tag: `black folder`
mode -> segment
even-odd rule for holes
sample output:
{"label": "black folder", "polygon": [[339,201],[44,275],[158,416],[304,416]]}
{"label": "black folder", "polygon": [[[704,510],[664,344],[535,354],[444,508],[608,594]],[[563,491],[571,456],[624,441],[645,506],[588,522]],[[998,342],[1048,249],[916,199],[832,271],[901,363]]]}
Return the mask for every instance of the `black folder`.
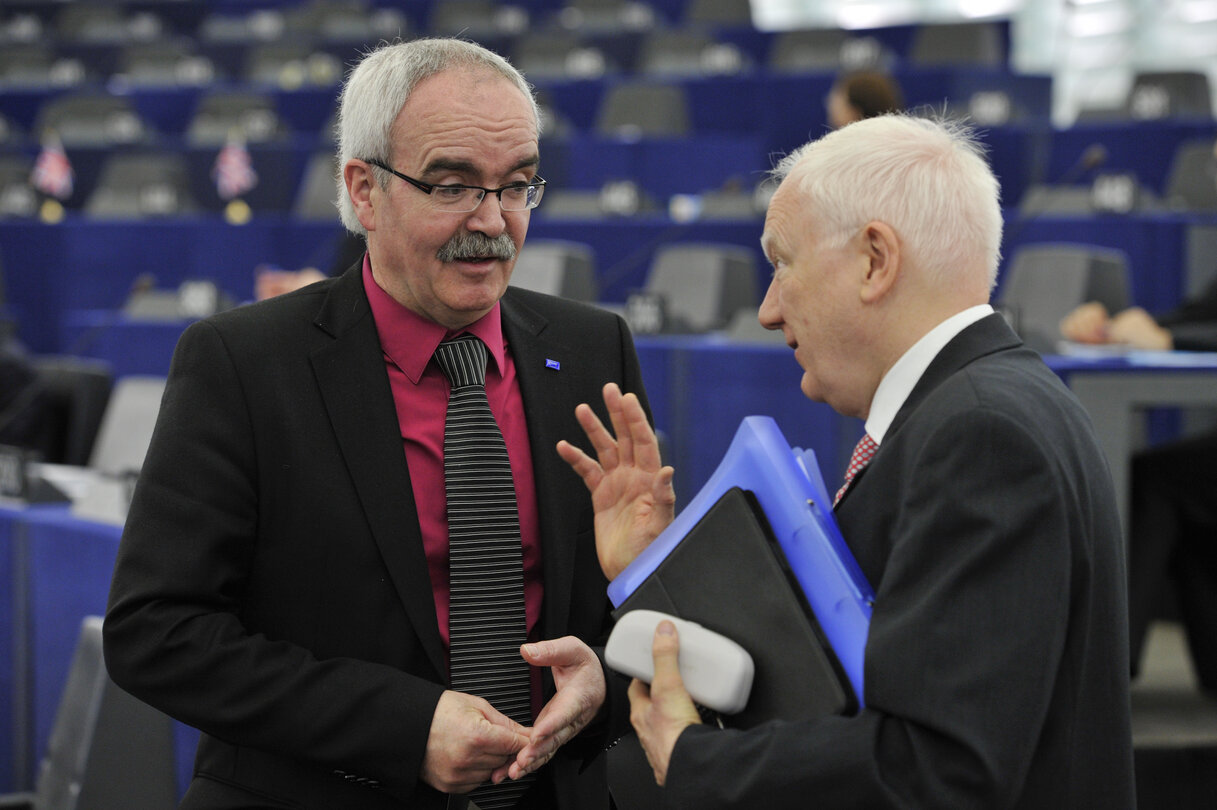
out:
{"label": "black folder", "polygon": [[[752,493],[734,486],[721,496],[677,546],[614,612],[616,617],[634,609],[653,609],[694,621],[740,643],[754,658],[755,675],[748,703],[740,714],[718,716],[725,728],[749,728],[774,718],[792,720],[856,712],[859,703],[794,576],[783,552]],[[631,731],[608,752],[610,789],[619,810],[648,810],[661,807],[661,794],[636,736]]]}

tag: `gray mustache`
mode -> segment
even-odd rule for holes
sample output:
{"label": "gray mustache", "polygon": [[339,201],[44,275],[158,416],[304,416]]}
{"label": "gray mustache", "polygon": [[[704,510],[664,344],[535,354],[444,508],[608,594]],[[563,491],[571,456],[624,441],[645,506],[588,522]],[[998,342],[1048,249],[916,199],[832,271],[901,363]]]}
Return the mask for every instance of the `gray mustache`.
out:
{"label": "gray mustache", "polygon": [[469,231],[461,231],[452,237],[437,253],[437,258],[442,262],[450,262],[462,259],[483,258],[493,258],[505,261],[513,260],[516,255],[516,248],[514,243],[506,233],[493,238],[481,233]]}

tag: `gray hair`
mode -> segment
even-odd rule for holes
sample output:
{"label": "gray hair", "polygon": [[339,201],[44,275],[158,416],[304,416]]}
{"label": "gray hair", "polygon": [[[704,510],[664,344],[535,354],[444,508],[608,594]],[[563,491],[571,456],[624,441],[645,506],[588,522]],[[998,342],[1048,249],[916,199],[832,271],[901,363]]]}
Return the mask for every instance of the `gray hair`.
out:
{"label": "gray hair", "polygon": [[825,239],[840,247],[870,220],[884,221],[898,232],[912,261],[945,282],[955,273],[979,266],[985,267],[990,291],[996,282],[1003,224],[999,185],[984,156],[984,149],[969,126],[959,121],[933,120],[896,112],[855,122],[805,145],[783,158],[771,173],[778,182],[788,179],[813,211]]}
{"label": "gray hair", "polygon": [[[392,125],[415,87],[423,80],[452,68],[478,68],[492,71],[511,81],[531,103],[540,136],[540,117],[532,88],[520,72],[501,56],[479,45],[465,40],[441,38],[424,38],[381,45],[366,55],[350,73],[340,96],[338,120],[338,174],[337,178],[338,204],[343,223],[351,232],[366,236],[366,232],[356,215],[342,176],[342,167],[351,159],[391,161],[392,140],[391,133]],[[389,182],[390,175],[377,167],[372,171],[382,187]]]}

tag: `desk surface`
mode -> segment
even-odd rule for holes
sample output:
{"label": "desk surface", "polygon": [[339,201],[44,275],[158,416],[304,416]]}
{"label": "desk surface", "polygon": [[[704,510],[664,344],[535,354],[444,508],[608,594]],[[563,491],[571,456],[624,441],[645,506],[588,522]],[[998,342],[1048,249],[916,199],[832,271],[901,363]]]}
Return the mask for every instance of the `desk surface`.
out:
{"label": "desk surface", "polygon": [[1063,378],[1087,410],[1108,460],[1122,521],[1127,535],[1129,523],[1130,472],[1132,455],[1142,442],[1142,431],[1136,421],[1146,409],[1161,406],[1177,407],[1217,405],[1217,353],[1185,352],[1132,352],[1118,354],[1082,356],[1047,356],[1044,361]]}

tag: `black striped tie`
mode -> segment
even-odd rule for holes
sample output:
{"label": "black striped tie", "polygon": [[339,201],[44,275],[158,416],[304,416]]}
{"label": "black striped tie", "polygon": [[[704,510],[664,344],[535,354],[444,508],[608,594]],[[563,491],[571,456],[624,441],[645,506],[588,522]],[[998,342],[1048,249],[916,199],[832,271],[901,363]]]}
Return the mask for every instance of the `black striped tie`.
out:
{"label": "black striped tie", "polygon": [[[449,619],[451,688],[485,698],[503,714],[524,725],[531,725],[529,668],[518,650],[526,638],[521,539],[517,506],[507,447],[488,404],[485,389],[486,346],[478,338],[467,334],[440,344],[434,356],[451,384],[445,427],[444,464],[449,534],[450,610]],[[481,810],[512,807],[532,782],[531,775],[523,780],[479,787],[470,796]]]}

